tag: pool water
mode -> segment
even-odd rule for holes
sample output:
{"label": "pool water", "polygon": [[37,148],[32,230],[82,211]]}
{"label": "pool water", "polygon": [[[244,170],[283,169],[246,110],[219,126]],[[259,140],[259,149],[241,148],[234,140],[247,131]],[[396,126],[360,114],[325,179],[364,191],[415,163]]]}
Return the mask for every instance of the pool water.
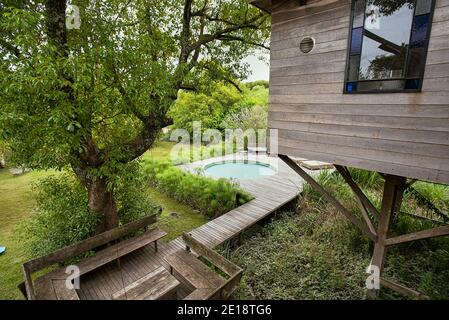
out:
{"label": "pool water", "polygon": [[204,167],[204,171],[206,176],[218,178],[225,178],[243,180],[257,179],[273,175],[277,172],[274,168],[268,164],[252,161],[232,161],[226,162],[221,162],[210,164]]}

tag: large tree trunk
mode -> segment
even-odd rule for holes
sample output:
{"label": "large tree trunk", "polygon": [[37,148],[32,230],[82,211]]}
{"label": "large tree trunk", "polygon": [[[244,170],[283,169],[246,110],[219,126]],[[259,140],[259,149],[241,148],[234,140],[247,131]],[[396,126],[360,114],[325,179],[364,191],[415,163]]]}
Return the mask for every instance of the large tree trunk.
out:
{"label": "large tree trunk", "polygon": [[107,185],[107,180],[103,178],[89,184],[87,188],[88,188],[88,205],[90,210],[100,215],[100,219],[98,222],[96,229],[96,234],[104,232],[118,226],[119,222],[118,214],[115,201],[113,190],[108,190]]}
{"label": "large tree trunk", "polygon": [[96,229],[96,235],[118,226],[119,222],[118,213],[115,201],[114,190],[107,188],[108,179],[105,177],[94,180],[89,177],[87,173],[88,171],[86,166],[81,166],[78,164],[72,164],[72,169],[82,184],[86,187],[88,194],[88,206],[91,211],[99,215],[99,220]]}

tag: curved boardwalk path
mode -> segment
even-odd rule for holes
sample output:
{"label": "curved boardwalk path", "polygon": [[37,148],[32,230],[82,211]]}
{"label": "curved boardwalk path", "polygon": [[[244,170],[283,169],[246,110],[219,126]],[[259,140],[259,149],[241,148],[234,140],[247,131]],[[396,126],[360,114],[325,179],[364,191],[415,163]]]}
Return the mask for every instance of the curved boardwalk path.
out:
{"label": "curved boardwalk path", "polygon": [[[242,187],[253,195],[254,199],[243,205],[191,231],[192,236],[209,247],[213,248],[236,236],[272,213],[295,198],[302,189],[303,180],[282,162],[279,160],[279,169],[276,175],[256,180],[247,180],[240,183]],[[121,259],[120,267],[115,262],[85,276],[81,280],[80,299],[111,299],[112,294],[149,273],[162,265],[168,269],[168,265],[163,258],[184,247],[183,240],[179,237],[169,242],[160,241],[158,245],[158,252],[154,252],[154,247],[149,245]],[[186,295],[188,291],[180,290],[180,298]],[[320,171],[313,171],[312,176]]]}

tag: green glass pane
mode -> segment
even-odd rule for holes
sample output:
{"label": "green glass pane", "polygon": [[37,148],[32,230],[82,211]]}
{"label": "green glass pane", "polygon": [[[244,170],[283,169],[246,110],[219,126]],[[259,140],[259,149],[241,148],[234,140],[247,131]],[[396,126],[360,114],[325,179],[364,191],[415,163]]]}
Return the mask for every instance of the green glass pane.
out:
{"label": "green glass pane", "polygon": [[354,4],[353,21],[353,28],[355,28],[362,27],[364,23],[364,18],[365,10],[366,0],[356,0]]}
{"label": "green glass pane", "polygon": [[348,81],[357,81],[359,78],[359,71],[360,59],[360,55],[353,55],[355,56],[350,56],[349,64],[348,77]]}
{"label": "green glass pane", "polygon": [[430,13],[432,5],[432,0],[417,0],[416,6],[415,15],[419,15],[426,14]]}
{"label": "green glass pane", "polygon": [[416,49],[413,49],[409,50],[408,66],[407,71],[406,77],[409,78],[417,78],[422,76],[422,71],[424,70],[425,60],[425,52],[424,48],[420,48]]}

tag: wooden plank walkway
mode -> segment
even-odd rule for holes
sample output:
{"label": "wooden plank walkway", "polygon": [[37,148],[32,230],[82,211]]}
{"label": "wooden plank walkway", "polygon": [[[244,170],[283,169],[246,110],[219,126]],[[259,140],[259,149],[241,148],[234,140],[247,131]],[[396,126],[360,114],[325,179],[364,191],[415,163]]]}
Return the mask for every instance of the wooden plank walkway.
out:
{"label": "wooden plank walkway", "polygon": [[[279,169],[276,175],[256,180],[241,181],[241,186],[254,196],[253,200],[191,231],[191,235],[197,240],[211,248],[215,247],[231,239],[255,224],[295,198],[302,189],[303,180],[282,162],[279,160]],[[183,241],[180,237],[168,242],[160,241],[158,251],[154,252],[154,246],[150,245],[120,259],[120,268],[118,263],[112,263],[81,278],[81,288],[78,293],[81,299],[111,299],[113,294],[118,291],[161,266],[169,268],[164,258],[176,251],[185,247]],[[180,299],[190,292],[184,287],[178,294]],[[320,171],[308,172],[312,175],[316,175]]]}

